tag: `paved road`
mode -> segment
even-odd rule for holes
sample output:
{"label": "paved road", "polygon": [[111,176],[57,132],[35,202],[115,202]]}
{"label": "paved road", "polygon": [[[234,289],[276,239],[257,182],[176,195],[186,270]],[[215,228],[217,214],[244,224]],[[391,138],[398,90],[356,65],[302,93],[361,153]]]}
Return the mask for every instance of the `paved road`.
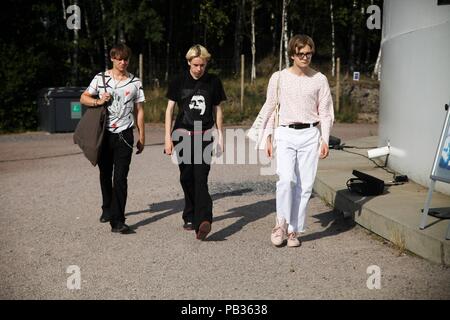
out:
{"label": "paved road", "polygon": [[[144,153],[133,157],[129,178],[129,196],[126,213],[128,223],[134,230],[134,234],[124,235],[112,234],[107,224],[98,223],[100,200],[97,168],[93,168],[71,142],[72,135],[36,133],[0,136],[0,299],[450,299],[450,270],[398,250],[335,212],[316,196],[310,201],[307,232],[301,236],[301,248],[272,248],[269,235],[274,222],[275,203],[274,196],[276,176],[261,176],[257,165],[214,165],[210,177],[210,187],[214,202],[214,220],[212,232],[204,243],[196,240],[193,232],[184,231],[181,226],[182,191],[178,181],[178,170],[162,152],[163,131],[161,125],[147,125],[147,145]],[[376,135],[376,125],[336,125],[333,134],[346,140],[367,135]],[[71,265],[80,269],[81,289],[67,289],[68,278],[76,274],[67,272]],[[370,276],[367,269],[380,271],[380,289],[369,289],[367,283]]]}

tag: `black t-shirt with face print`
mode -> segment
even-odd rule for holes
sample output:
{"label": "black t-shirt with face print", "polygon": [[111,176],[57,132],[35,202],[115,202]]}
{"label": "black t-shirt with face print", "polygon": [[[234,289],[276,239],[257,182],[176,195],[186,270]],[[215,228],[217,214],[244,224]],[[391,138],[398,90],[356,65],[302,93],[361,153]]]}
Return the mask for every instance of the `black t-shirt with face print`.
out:
{"label": "black t-shirt with face print", "polygon": [[176,102],[179,108],[177,117],[175,122],[174,129],[181,128],[192,131],[194,128],[194,121],[201,121],[203,131],[212,128],[215,122],[213,111],[213,107],[219,105],[221,101],[227,100],[221,80],[217,76],[206,73],[196,81],[188,71],[172,80],[169,85],[166,97],[171,100]]}

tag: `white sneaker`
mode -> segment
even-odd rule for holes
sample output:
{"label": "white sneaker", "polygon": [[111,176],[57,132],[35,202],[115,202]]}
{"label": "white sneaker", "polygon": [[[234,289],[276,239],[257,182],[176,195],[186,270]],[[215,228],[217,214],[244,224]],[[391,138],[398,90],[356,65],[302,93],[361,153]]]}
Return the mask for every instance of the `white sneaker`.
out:
{"label": "white sneaker", "polygon": [[273,229],[271,235],[271,241],[273,245],[277,246],[281,246],[284,242],[286,234],[286,228],[282,225],[276,225]]}
{"label": "white sneaker", "polygon": [[287,246],[290,247],[298,247],[302,244],[301,243],[297,237],[297,233],[296,232],[292,232],[288,234]]}

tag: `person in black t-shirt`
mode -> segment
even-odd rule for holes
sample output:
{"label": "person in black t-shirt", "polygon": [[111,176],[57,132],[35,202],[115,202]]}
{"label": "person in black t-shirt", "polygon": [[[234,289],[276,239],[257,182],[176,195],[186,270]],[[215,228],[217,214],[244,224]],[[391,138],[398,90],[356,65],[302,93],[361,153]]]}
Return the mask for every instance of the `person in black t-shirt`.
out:
{"label": "person in black t-shirt", "polygon": [[[220,104],[226,97],[221,80],[217,76],[204,72],[211,56],[205,47],[198,45],[194,45],[188,51],[186,55],[189,71],[177,76],[170,82],[167,93],[168,103],[165,118],[165,154],[170,155],[176,151],[180,172],[180,182],[184,192],[185,206],[183,211],[184,229],[189,230],[195,230],[197,239],[204,240],[211,229],[212,217],[212,201],[208,188],[208,177],[210,169],[212,144],[213,143],[212,132],[215,124],[217,126],[218,140],[217,144],[218,152],[223,152],[223,135],[222,128],[223,116]],[[175,103],[179,108],[173,129],[172,126],[172,119]]]}

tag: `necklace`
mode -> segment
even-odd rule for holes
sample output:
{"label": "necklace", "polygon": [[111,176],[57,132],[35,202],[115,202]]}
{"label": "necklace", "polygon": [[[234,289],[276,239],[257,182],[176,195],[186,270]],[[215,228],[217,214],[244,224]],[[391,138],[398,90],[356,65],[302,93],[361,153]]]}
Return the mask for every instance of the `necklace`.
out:
{"label": "necklace", "polygon": [[114,82],[114,88],[112,89],[116,90],[118,86],[123,79],[119,79],[119,80],[118,82],[114,76],[114,74],[112,70],[111,72],[111,76]]}

